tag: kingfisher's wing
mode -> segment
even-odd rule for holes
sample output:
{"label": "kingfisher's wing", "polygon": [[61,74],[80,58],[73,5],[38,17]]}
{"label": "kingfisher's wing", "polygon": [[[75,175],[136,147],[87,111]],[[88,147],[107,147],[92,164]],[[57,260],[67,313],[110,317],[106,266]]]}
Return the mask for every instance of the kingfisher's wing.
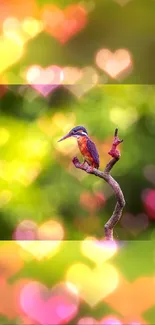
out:
{"label": "kingfisher's wing", "polygon": [[99,156],[96,146],[93,141],[89,138],[87,140],[87,146],[88,150],[92,157],[96,165],[99,167],[100,162],[99,161]]}

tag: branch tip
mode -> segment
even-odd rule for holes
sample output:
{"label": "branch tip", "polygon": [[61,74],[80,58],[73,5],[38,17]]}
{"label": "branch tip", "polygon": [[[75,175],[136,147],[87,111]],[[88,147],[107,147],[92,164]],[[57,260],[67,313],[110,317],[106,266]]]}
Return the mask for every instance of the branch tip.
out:
{"label": "branch tip", "polygon": [[79,161],[77,157],[74,157],[72,160],[72,161],[74,165],[79,164]]}
{"label": "branch tip", "polygon": [[118,128],[115,129],[114,137],[117,137],[118,133]]}

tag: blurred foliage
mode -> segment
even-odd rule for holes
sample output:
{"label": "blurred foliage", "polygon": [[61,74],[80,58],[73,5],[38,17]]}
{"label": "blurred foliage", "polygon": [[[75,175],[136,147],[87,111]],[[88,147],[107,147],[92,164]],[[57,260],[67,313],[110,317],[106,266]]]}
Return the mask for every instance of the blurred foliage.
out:
{"label": "blurred foliage", "polygon": [[[0,143],[1,147],[0,174],[0,194],[1,216],[0,239],[11,239],[13,231],[20,222],[27,219],[33,220],[39,225],[51,219],[57,220],[64,226],[66,239],[82,239],[87,235],[103,237],[103,226],[111,215],[115,204],[115,199],[108,185],[100,179],[76,169],[72,164],[72,159],[76,154],[81,159],[75,139],[70,139],[58,144],[58,139],[76,125],[84,125],[87,129],[91,138],[95,141],[99,151],[102,170],[109,160],[108,151],[111,146],[114,129],[119,126],[119,136],[125,140],[121,146],[121,158],[111,173],[119,183],[125,196],[126,204],[124,214],[132,214],[129,222],[124,220],[124,224],[118,224],[115,231],[115,237],[121,240],[154,238],[155,233],[152,233],[154,226],[153,216],[145,208],[145,201],[142,195],[147,188],[154,189],[154,170],[149,178],[145,173],[145,169],[155,164],[154,152],[155,122],[155,87],[144,85],[99,85],[86,94],[82,98],[78,99],[62,87],[58,88],[54,93],[44,99],[33,90],[28,87],[21,91],[21,86],[13,86],[1,97],[0,106],[1,117],[0,122]],[[147,222],[137,216],[146,213]],[[139,222],[134,224],[136,217]]]}
{"label": "blurred foliage", "polygon": [[[47,25],[43,14],[47,5],[55,5],[65,11],[71,4],[77,4],[77,0],[36,0],[10,0],[0,2],[0,29],[1,33],[0,70],[0,208],[0,324],[32,324],[28,311],[23,313],[20,297],[26,281],[37,281],[53,289],[60,282],[69,280],[69,270],[74,269],[74,276],[83,280],[81,288],[86,290],[86,299],[80,294],[80,305],[77,314],[73,320],[75,325],[83,317],[90,315],[99,321],[110,314],[118,318],[122,324],[155,324],[154,287],[155,191],[155,159],[154,150],[155,128],[155,73],[155,37],[155,0],[86,0],[78,3],[86,14],[86,22],[80,31],[71,33],[79,19],[63,20],[58,29],[58,35],[54,37],[52,23],[57,21],[50,18]],[[110,257],[95,243],[84,250],[85,239],[91,237],[104,238],[104,225],[112,214],[116,202],[113,192],[104,181],[75,168],[72,163],[72,158],[77,155],[82,160],[75,138],[60,143],[56,142],[75,125],[84,125],[98,148],[102,171],[110,158],[108,154],[113,138],[115,128],[119,127],[119,135],[124,141],[120,147],[121,159],[112,170],[112,174],[119,183],[125,196],[126,204],[121,221],[115,228],[114,235],[119,241],[119,247],[111,255],[110,264],[106,262]],[[105,67],[102,59],[97,61],[97,54],[104,49],[108,49],[114,52],[120,49],[126,49],[131,56],[132,69],[125,63],[128,73],[119,77],[119,73],[115,75],[115,69],[122,70],[123,58],[119,66],[119,57],[114,53]],[[59,80],[61,74],[56,75],[54,68],[49,73],[41,68],[58,65],[59,70],[68,67],[74,67],[70,77],[72,82],[63,82],[53,90],[48,78],[52,75]],[[112,266],[119,279],[115,289],[113,285],[115,276],[111,276],[106,265]],[[89,306],[89,299],[98,298],[96,290],[104,295],[94,307]],[[39,82],[32,73],[32,65],[39,65]],[[65,43],[60,41],[59,32],[65,37],[68,30],[71,35]],[[37,83],[46,83],[42,88],[42,96]],[[24,239],[40,239],[39,242],[17,240]],[[110,77],[107,66],[111,67],[114,77]],[[36,306],[39,311],[47,313],[46,300],[45,310]],[[101,271],[101,279],[96,272],[97,268]],[[112,291],[106,295],[103,289]],[[88,67],[87,71],[78,69]],[[51,87],[49,94],[44,93]],[[44,239],[50,239],[49,245]],[[82,262],[84,269],[79,269]],[[84,74],[79,78],[79,72]],[[60,241],[55,243],[55,237]],[[72,319],[68,324],[73,325]],[[78,82],[74,85],[76,77]]]}

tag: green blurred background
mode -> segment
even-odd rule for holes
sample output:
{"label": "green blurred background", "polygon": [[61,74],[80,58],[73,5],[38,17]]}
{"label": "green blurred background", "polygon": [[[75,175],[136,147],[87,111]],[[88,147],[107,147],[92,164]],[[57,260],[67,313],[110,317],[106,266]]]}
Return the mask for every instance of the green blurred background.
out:
{"label": "green blurred background", "polygon": [[112,191],[104,181],[75,168],[72,163],[72,158],[77,155],[81,159],[75,138],[57,144],[58,139],[76,125],[82,125],[86,127],[90,136],[97,145],[100,156],[102,171],[110,158],[108,154],[113,138],[114,129],[118,126],[120,138],[124,139],[121,149],[121,159],[112,170],[112,174],[119,183],[123,191],[126,201],[126,205],[123,215],[122,222],[118,224],[114,233],[116,239],[122,240],[135,239],[149,239],[155,236],[154,229],[155,209],[154,205],[155,163],[154,150],[155,128],[155,87],[144,85],[99,85],[78,100],[67,90],[62,87],[56,90],[52,95],[45,99],[40,96],[33,97],[35,91],[28,88],[24,89],[24,95],[17,92],[18,87],[6,91],[1,98],[0,107],[1,114],[0,123],[1,166],[0,171],[0,191],[1,219],[0,235],[1,239],[11,239],[13,231],[22,220],[33,220],[39,225],[46,221],[53,220],[58,220],[65,230],[65,239],[82,239],[87,235],[103,237],[103,226],[111,215],[115,204],[115,198]]}
{"label": "green blurred background", "polygon": [[[154,45],[155,25],[154,21],[155,1],[122,0],[82,1],[40,1],[30,0],[25,3],[18,0],[12,0],[6,3],[0,2],[1,36],[13,43],[1,44],[2,48],[0,55],[1,84],[0,95],[0,143],[1,147],[0,174],[0,200],[1,216],[0,239],[11,239],[14,231],[20,222],[27,220],[33,220],[39,225],[50,220],[58,220],[65,231],[65,239],[82,239],[86,236],[95,236],[102,237],[104,224],[111,215],[115,204],[115,198],[108,186],[103,181],[74,168],[71,161],[74,155],[78,155],[77,141],[71,140],[58,144],[57,140],[76,125],[84,125],[88,130],[89,134],[97,145],[101,161],[101,170],[109,160],[108,151],[111,145],[114,129],[118,126],[120,137],[125,140],[121,147],[122,158],[113,169],[112,174],[120,184],[126,200],[126,205],[121,223],[115,228],[115,238],[122,240],[135,239],[153,239],[155,235],[154,229],[155,211],[155,176],[154,146],[155,132],[155,112],[154,107],[155,97],[154,76],[155,65],[154,56]],[[63,84],[46,94],[42,95],[32,82],[31,86],[27,86],[27,77],[26,72],[36,64],[41,69],[56,65],[62,69],[66,67],[83,68],[89,67],[86,74],[74,86],[75,80],[69,85]],[[106,48],[114,52],[121,49],[126,49],[131,56],[132,70],[127,67],[127,75],[119,74],[113,77],[106,71],[107,67],[99,67],[96,60],[96,55],[100,50]],[[82,17],[75,12],[75,22],[73,12],[69,19],[66,12],[73,4],[81,6],[85,12],[86,18],[85,24],[80,31],[70,34],[75,25]],[[50,16],[52,7],[64,9],[64,25],[58,26],[54,35],[52,22],[57,23],[57,16]],[[68,39],[62,43],[59,33],[69,33]],[[48,83],[47,75],[42,75],[38,82]],[[42,24],[35,31],[34,24]],[[49,14],[49,19],[45,18],[45,12]],[[114,61],[120,60],[115,56]]]}
{"label": "green blurred background", "polygon": [[[124,194],[126,203],[122,218],[114,230],[114,237],[121,242],[115,255],[110,261],[118,275],[119,281],[116,288],[93,308],[83,299],[77,314],[73,321],[77,324],[80,318],[90,316],[99,320],[103,317],[111,314],[130,324],[154,324],[155,315],[154,298],[154,266],[155,212],[155,157],[154,153],[155,133],[155,56],[155,0],[112,0],[62,1],[9,0],[0,2],[0,130],[0,271],[0,324],[28,324],[29,314],[24,314],[19,301],[22,287],[14,297],[15,286],[24,281],[38,281],[52,288],[60,282],[65,281],[68,270],[78,263],[82,263],[90,268],[92,275],[88,289],[93,298],[95,288],[104,283],[111,287],[113,277],[107,280],[108,271],[100,283],[97,277],[94,285],[95,261],[90,248],[86,257],[82,251],[83,239],[91,237],[104,238],[104,225],[112,214],[116,201],[113,193],[108,185],[104,181],[75,168],[72,163],[72,158],[77,155],[81,159],[75,138],[60,143],[56,142],[75,125],[83,125],[98,148],[101,165],[99,169],[103,170],[110,158],[108,152],[111,146],[115,128],[119,127],[119,137],[125,140],[120,147],[121,159],[113,168],[112,174],[119,183]],[[64,10],[74,3],[84,8],[87,19],[83,28],[69,37],[64,43],[60,41],[60,36],[53,36],[53,19],[49,19],[48,24],[42,24],[44,10],[50,11],[49,6],[55,5]],[[89,67],[86,74],[76,82],[73,75],[67,85],[63,82],[54,89],[50,89],[48,95],[43,92],[52,85],[47,85],[49,79],[44,70],[42,89],[42,94],[37,87],[37,79],[29,85],[26,71],[37,64],[41,70],[54,65],[62,69],[69,66],[77,69]],[[119,74],[113,77],[108,74],[107,68],[99,67],[96,61],[96,54],[103,49],[108,49],[114,52],[120,49],[126,49],[131,56],[132,69],[127,69],[127,75]],[[36,228],[40,235],[39,239],[52,239],[57,235],[58,239],[65,239],[61,244],[60,251],[50,255],[44,249],[45,241],[40,243],[34,255],[27,241],[24,249],[24,242],[16,242],[36,233]],[[73,14],[73,21],[65,17],[65,26],[58,26],[58,31],[64,35],[71,32],[70,26],[76,27]],[[110,62],[110,67],[119,63],[118,56],[113,56],[114,62]],[[75,274],[85,277],[86,288],[89,278],[85,272]],[[104,269],[104,261],[96,267]],[[19,306],[17,311],[14,302]],[[4,242],[12,239],[16,241]]]}

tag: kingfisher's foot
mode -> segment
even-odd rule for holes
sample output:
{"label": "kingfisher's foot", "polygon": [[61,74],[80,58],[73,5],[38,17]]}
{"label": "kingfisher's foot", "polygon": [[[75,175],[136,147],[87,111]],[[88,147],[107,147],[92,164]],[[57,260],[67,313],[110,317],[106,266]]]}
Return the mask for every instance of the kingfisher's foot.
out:
{"label": "kingfisher's foot", "polygon": [[76,167],[80,169],[86,169],[88,164],[87,161],[85,161],[81,164],[77,157],[74,157],[72,160],[72,161],[75,166]]}
{"label": "kingfisher's foot", "polygon": [[85,161],[81,164],[81,168],[85,166],[86,162]]}
{"label": "kingfisher's foot", "polygon": [[76,168],[83,169],[84,169],[85,162],[84,162],[81,164],[77,157],[74,157],[72,160],[72,161]]}
{"label": "kingfisher's foot", "polygon": [[124,141],[122,140],[120,140],[118,136],[118,128],[115,129],[113,144],[112,142],[112,147],[110,151],[107,153],[114,158],[119,159],[120,157],[120,152],[121,151],[117,150],[117,146]]}

